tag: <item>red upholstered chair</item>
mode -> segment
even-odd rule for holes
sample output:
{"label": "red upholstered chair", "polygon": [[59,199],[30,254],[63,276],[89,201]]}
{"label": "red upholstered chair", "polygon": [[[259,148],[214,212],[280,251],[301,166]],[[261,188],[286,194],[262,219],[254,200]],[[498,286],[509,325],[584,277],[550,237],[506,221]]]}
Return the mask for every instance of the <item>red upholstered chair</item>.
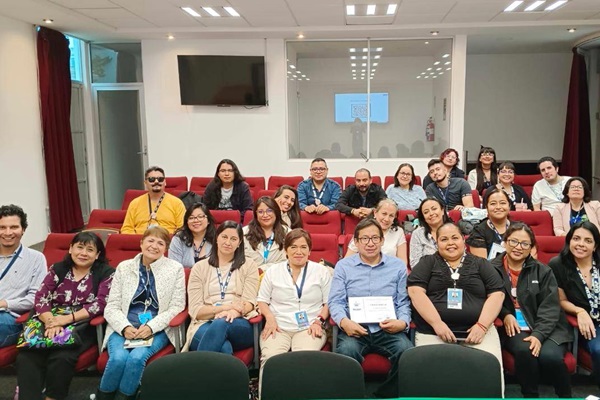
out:
{"label": "red upholstered chair", "polygon": [[[390,185],[394,184],[394,176],[386,176],[385,179],[383,188],[385,189]],[[415,175],[415,184],[419,186],[423,185],[422,184],[422,180],[420,176],[419,175]]]}
{"label": "red upholstered chair", "polygon": [[117,232],[120,230],[124,221],[126,213],[126,210],[115,210],[95,209],[91,211],[88,223],[86,229],[111,229]]}
{"label": "red upholstered chair", "polygon": [[353,239],[353,233],[347,233],[347,234],[340,236],[343,240],[342,246],[342,258],[344,258],[347,252],[350,241]]}
{"label": "red upholstered chair", "polygon": [[546,211],[510,211],[509,215],[510,221],[519,221],[525,223],[530,226],[536,236],[554,236],[553,225],[551,214]]}
{"label": "red upholstered chair", "polygon": [[534,184],[541,179],[542,179],[540,174],[536,174],[532,175],[515,175],[514,183],[523,187],[524,191],[531,197]]}
{"label": "red upholstered chair", "polygon": [[[389,360],[385,357],[381,355],[374,353],[369,353],[364,356],[363,364],[362,362],[361,366],[364,373],[370,375],[387,375],[391,368],[391,364]],[[333,328],[333,337],[332,344],[333,352],[336,352],[337,348],[337,343],[339,331],[339,328],[330,317],[329,323]]]}
{"label": "red upholstered chair", "polygon": [[311,214],[301,211],[301,217],[303,224],[305,230],[312,234],[319,233],[329,233],[338,236],[341,234],[341,220],[340,213],[335,210],[319,215],[315,213]]}
{"label": "red upholstered chair", "polygon": [[422,186],[422,180],[420,176],[419,175],[415,175],[415,184],[419,186]]}
{"label": "red upholstered chair", "polygon": [[270,176],[268,182],[267,188],[270,190],[276,190],[280,187],[284,185],[289,185],[296,188],[300,182],[305,179],[301,176]]}
{"label": "red upholstered chair", "polygon": [[475,208],[481,208],[481,201],[480,199],[479,192],[475,189],[471,191],[472,195],[473,203]]}
{"label": "red upholstered chair", "polygon": [[257,198],[259,198],[265,196],[270,197],[274,197],[274,196],[277,191],[275,188],[275,190],[271,189],[265,189],[263,190],[259,190],[257,194]]}
{"label": "red upholstered chair", "polygon": [[537,259],[542,263],[547,265],[549,261],[560,253],[563,248],[565,244],[565,237],[561,236],[536,236],[537,248]]}
{"label": "red upholstered chair", "polygon": [[18,348],[14,345],[10,345],[12,346],[0,347],[0,368],[3,368],[8,366],[14,363],[16,359],[18,352]]}
{"label": "red upholstered chair", "polygon": [[47,237],[44,246],[43,253],[46,259],[48,267],[52,266],[55,263],[60,261],[64,258],[68,251],[72,240],[75,234],[69,233],[50,233]]}
{"label": "red upholstered chair", "polygon": [[397,215],[397,219],[401,225],[403,222],[408,220],[407,217],[408,215],[412,215],[413,217],[417,218],[417,212],[413,210],[399,210]]}
{"label": "red upholstered chair", "polygon": [[209,183],[213,180],[213,177],[192,177],[190,183],[189,191],[194,191],[194,192],[200,195],[202,195],[204,192]]}
{"label": "red upholstered chair", "polygon": [[328,177],[328,179],[330,179],[338,183],[339,184],[341,189],[343,189],[344,188],[343,183],[343,178],[341,177]]}
{"label": "red upholstered chair", "polygon": [[134,189],[129,189],[125,192],[122,204],[122,210],[127,210],[132,200],[147,193],[147,191],[146,190]]}
{"label": "red upholstered chair", "polygon": [[585,340],[579,332],[578,327],[577,317],[567,314],[567,320],[569,324],[573,329],[574,335],[572,354],[574,354],[577,365],[583,369],[589,372],[593,371],[592,357],[588,350],[584,346],[580,345],[580,341]]}
{"label": "red upholstered chair", "polygon": [[244,214],[243,222],[243,226],[247,226],[254,217],[253,211],[251,210],[246,210]]}
{"label": "red upholstered chair", "polygon": [[318,263],[322,258],[323,259],[335,265],[339,259],[338,235],[332,234],[322,234],[317,233],[311,234],[312,244],[312,249],[308,259]]}
{"label": "red upholstered chair", "polygon": [[455,222],[453,223],[458,223],[459,220],[460,222],[461,216],[461,212],[457,210],[450,210],[448,213],[449,217]]}
{"label": "red upholstered chair", "polygon": [[[354,185],[355,183],[355,177],[353,176],[346,176],[344,180],[344,186],[342,187],[346,188],[351,185]],[[372,176],[372,182],[379,185],[380,186],[382,185],[380,176]]]}
{"label": "red upholstered chair", "polygon": [[166,189],[174,189],[178,190],[187,191],[188,189],[188,180],[187,176],[182,176],[180,177],[166,177]]}
{"label": "red upholstered chair", "polygon": [[120,262],[131,259],[141,252],[140,243],[143,235],[123,234],[113,234],[108,237],[106,244],[106,255],[111,266],[117,267]]}
{"label": "red upholstered chair", "polygon": [[249,186],[251,190],[254,190],[257,194],[260,190],[264,190],[266,188],[265,184],[265,180],[264,177],[245,177],[246,182]]}
{"label": "red upholstered chair", "polygon": [[215,222],[215,226],[218,227],[222,223],[228,220],[231,220],[240,223],[241,221],[241,215],[239,211],[235,210],[210,210],[211,215],[212,215]]}
{"label": "red upholstered chair", "polygon": [[343,229],[344,234],[353,234],[355,229],[357,225],[360,221],[360,219],[352,215],[344,215],[344,231]]}
{"label": "red upholstered chair", "polygon": [[173,188],[166,188],[165,191],[166,192],[176,197],[178,197],[183,193],[187,191],[188,190],[184,190]]}

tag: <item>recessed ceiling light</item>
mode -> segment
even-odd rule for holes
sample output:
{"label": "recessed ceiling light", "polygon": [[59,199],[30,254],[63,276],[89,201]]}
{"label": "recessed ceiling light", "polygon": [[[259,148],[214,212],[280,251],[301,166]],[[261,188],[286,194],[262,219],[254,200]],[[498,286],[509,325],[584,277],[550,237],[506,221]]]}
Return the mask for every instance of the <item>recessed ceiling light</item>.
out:
{"label": "recessed ceiling light", "polygon": [[378,63],[376,62],[377,63],[374,63],[371,65],[375,67],[378,66]]}
{"label": "recessed ceiling light", "polygon": [[436,63],[435,61],[433,65],[437,65],[440,64],[440,61],[436,61]]}
{"label": "recessed ceiling light", "polygon": [[292,78],[290,79],[293,81],[296,79]]}
{"label": "recessed ceiling light", "polygon": [[376,69],[374,69],[373,68],[372,73],[375,73],[376,71]]}
{"label": "recessed ceiling light", "polygon": [[346,12],[348,16],[354,16],[355,14],[355,5],[347,5],[346,8]]}
{"label": "recessed ceiling light", "polygon": [[[439,31],[431,31],[430,34],[434,36],[435,36],[439,35]],[[428,44],[428,42],[425,43]]]}
{"label": "recessed ceiling light", "polygon": [[431,66],[430,68],[427,68],[427,71],[431,71],[432,70]]}
{"label": "recessed ceiling light", "polygon": [[447,58],[451,55],[447,53],[442,56],[443,58]]}
{"label": "recessed ceiling light", "polygon": [[361,80],[364,80],[364,77],[361,77]]}
{"label": "recessed ceiling light", "polygon": [[571,28],[567,29],[568,32],[573,33],[576,31],[576,28]]}
{"label": "recessed ceiling light", "polygon": [[430,72],[429,75],[433,75],[436,73],[434,72]]}
{"label": "recessed ceiling light", "polygon": [[357,71],[354,69],[351,71],[354,73]]}
{"label": "recessed ceiling light", "polygon": [[358,78],[354,77],[353,76],[353,80],[356,80]]}
{"label": "recessed ceiling light", "polygon": [[171,34],[169,34],[168,36],[167,34],[167,39],[170,40],[174,40],[175,38],[176,37]]}
{"label": "recessed ceiling light", "polygon": [[296,75],[291,75],[295,78],[298,76]]}
{"label": "recessed ceiling light", "polygon": [[298,39],[303,39],[305,36],[301,33],[297,35]]}
{"label": "recessed ceiling light", "polygon": [[360,57],[364,60],[366,60],[368,58],[365,54],[365,56]]}
{"label": "recessed ceiling light", "polygon": [[429,44],[429,41],[425,41],[424,44],[427,45]]}
{"label": "recessed ceiling light", "polygon": [[296,80],[301,81],[302,81],[302,78],[299,78]]}
{"label": "recessed ceiling light", "polygon": [[43,19],[43,22],[47,24],[49,24],[53,23],[53,19]]}
{"label": "recessed ceiling light", "polygon": [[351,67],[356,67],[356,63],[351,63]]}
{"label": "recessed ceiling light", "polygon": [[310,79],[311,78],[306,78],[305,80],[309,81]]}
{"label": "recessed ceiling light", "polygon": [[366,63],[362,63],[361,65],[362,67],[366,67],[368,65]]}
{"label": "recessed ceiling light", "polygon": [[227,13],[233,17],[240,17],[240,15],[233,7],[227,6],[222,7],[224,8]]}
{"label": "recessed ceiling light", "polygon": [[288,74],[292,74],[292,72],[291,71],[287,71]]}
{"label": "recessed ceiling light", "polygon": [[438,77],[436,76],[431,77],[434,79]]}
{"label": "recessed ceiling light", "polygon": [[220,15],[211,7],[202,7],[208,14],[214,17],[220,17]]}
{"label": "recessed ceiling light", "polygon": [[350,56],[351,61],[352,60],[355,60],[356,58],[356,56]]}
{"label": "recessed ceiling light", "polygon": [[380,52],[382,52],[383,48],[381,47],[379,47],[375,49],[375,51]]}
{"label": "recessed ceiling light", "polygon": [[426,79],[427,79],[430,77],[428,76],[423,77]]}
{"label": "recessed ceiling light", "polygon": [[442,68],[440,67],[435,70],[438,71],[442,70]]}
{"label": "recessed ceiling light", "polygon": [[421,75],[425,75],[427,73],[423,72],[422,71]]}
{"label": "recessed ceiling light", "polygon": [[296,69],[295,65],[290,64],[290,68],[292,69]]}
{"label": "recessed ceiling light", "polygon": [[201,17],[201,15],[196,11],[193,8],[189,7],[181,7],[181,9],[194,17]]}
{"label": "recessed ceiling light", "polygon": [[356,52],[356,48],[349,48],[349,52]]}
{"label": "recessed ceiling light", "polygon": [[536,9],[546,1],[544,0],[539,0],[532,3],[532,4],[525,8],[525,10],[526,12],[533,11]]}
{"label": "recessed ceiling light", "polygon": [[448,65],[451,64],[451,61],[448,61],[444,63],[444,65]]}
{"label": "recessed ceiling light", "polygon": [[397,8],[397,4],[389,4],[387,10],[386,14],[388,15],[392,15],[395,14]]}
{"label": "recessed ceiling light", "polygon": [[362,52],[366,52],[364,53],[368,52],[368,48],[364,48],[363,47]]}
{"label": "recessed ceiling light", "polygon": [[301,74],[301,71],[300,70],[296,70],[297,75],[298,74]]}
{"label": "recessed ceiling light", "polygon": [[567,3],[567,0],[559,0],[554,3],[547,7],[546,7],[544,11],[552,11],[556,9],[566,3]]}
{"label": "recessed ceiling light", "polygon": [[437,75],[443,75],[444,73],[445,72],[441,72]]}
{"label": "recessed ceiling light", "polygon": [[366,15],[375,15],[376,7],[377,6],[372,4],[367,6],[367,10]]}
{"label": "recessed ceiling light", "polygon": [[374,59],[380,59],[381,57],[381,55],[376,55],[375,54]]}
{"label": "recessed ceiling light", "polygon": [[419,79],[421,78],[421,77],[420,75],[415,78]]}
{"label": "recessed ceiling light", "polygon": [[446,68],[446,72],[447,71],[451,70],[450,66],[449,68]]}
{"label": "recessed ceiling light", "polygon": [[508,7],[504,9],[504,12],[510,12],[514,11],[517,7],[521,5],[524,2],[521,0],[517,0],[519,1],[513,1]]}

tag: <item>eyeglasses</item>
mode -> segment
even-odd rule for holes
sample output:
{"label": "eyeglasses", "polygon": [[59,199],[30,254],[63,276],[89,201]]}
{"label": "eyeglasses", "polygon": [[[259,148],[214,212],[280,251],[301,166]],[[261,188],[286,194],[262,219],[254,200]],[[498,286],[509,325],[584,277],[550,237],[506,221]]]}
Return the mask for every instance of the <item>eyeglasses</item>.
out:
{"label": "eyeglasses", "polygon": [[235,171],[232,169],[221,169],[220,168],[219,173],[232,173]]}
{"label": "eyeglasses", "polygon": [[531,248],[532,244],[528,242],[519,242],[518,240],[514,239],[510,239],[506,241],[511,247],[515,248],[519,245],[520,245],[522,249],[526,250]]}
{"label": "eyeglasses", "polygon": [[569,189],[572,189],[583,190],[583,186],[581,185],[571,185],[570,184]]}
{"label": "eyeglasses", "polygon": [[492,156],[495,154],[491,152],[484,152],[480,154],[482,155],[480,156]]}
{"label": "eyeglasses", "polygon": [[372,241],[373,244],[377,244],[381,242],[381,237],[379,236],[367,237],[366,236],[358,238],[358,240],[361,244],[365,245],[369,243],[369,241]]}
{"label": "eyeglasses", "polygon": [[188,221],[193,222],[197,221],[201,221],[207,218],[207,216],[205,215],[200,215],[196,216],[190,216],[188,219]]}
{"label": "eyeglasses", "polygon": [[399,172],[398,175],[405,177],[412,177],[412,173],[408,172],[410,173],[404,172]]}
{"label": "eyeglasses", "polygon": [[314,172],[323,172],[327,170],[327,168],[319,167],[318,167],[311,168],[311,171]]}
{"label": "eyeglasses", "polygon": [[513,175],[516,173],[512,170],[507,170],[503,169],[498,172],[501,174],[506,174]]}
{"label": "eyeglasses", "polygon": [[160,183],[164,182],[165,178],[166,177],[148,177],[147,180],[148,182],[153,183],[156,181],[158,181]]}
{"label": "eyeglasses", "polygon": [[267,209],[265,210],[257,210],[257,215],[261,216],[266,215],[271,215],[273,214],[273,210],[271,209]]}

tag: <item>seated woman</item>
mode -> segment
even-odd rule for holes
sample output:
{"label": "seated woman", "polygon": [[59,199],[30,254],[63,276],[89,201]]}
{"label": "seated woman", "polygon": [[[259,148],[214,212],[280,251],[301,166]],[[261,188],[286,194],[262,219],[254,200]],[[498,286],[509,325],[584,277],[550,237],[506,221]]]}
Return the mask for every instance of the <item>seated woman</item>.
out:
{"label": "seated woman", "polygon": [[472,231],[466,242],[469,246],[471,254],[482,258],[493,259],[496,255],[505,251],[504,247],[501,246],[502,241],[502,237],[510,225],[509,217],[509,213],[511,201],[506,192],[495,187],[493,187],[486,192],[483,203],[488,213],[488,217],[475,226]]}
{"label": "seated woman", "polygon": [[[460,161],[458,152],[454,148],[449,148],[441,152],[440,159],[448,171],[449,177],[452,178],[465,178],[465,174],[463,170],[457,167]],[[424,189],[433,182],[430,176],[428,174],[424,177],[422,186]]]}
{"label": "seated woman", "polygon": [[213,243],[213,251],[209,257],[199,262],[192,268],[188,284],[188,300],[189,314],[192,320],[187,332],[187,340],[183,350],[220,352],[230,354],[241,349],[253,346],[253,333],[251,324],[246,320],[256,315],[255,308],[258,289],[258,268],[254,261],[245,257],[242,229],[240,225],[233,221],[226,221],[218,227]]}
{"label": "seated woman", "polygon": [[329,317],[327,302],[331,283],[331,274],[326,266],[307,260],[313,244],[309,233],[302,229],[294,229],[286,235],[284,246],[288,260],[272,266],[266,272],[261,283],[257,299],[259,309],[266,321],[260,340],[261,350],[261,369],[270,357],[289,351],[311,350],[318,351],[323,347],[327,338],[323,328]]}
{"label": "seated woman", "polygon": [[533,211],[533,206],[529,196],[521,186],[514,184],[515,174],[515,165],[511,162],[502,162],[498,168],[498,182],[496,186],[497,188],[505,191],[508,195],[511,202],[510,211],[525,211],[529,210]]}
{"label": "seated woman", "polygon": [[284,243],[285,236],[289,229],[287,226],[282,223],[280,208],[272,198],[264,196],[257,200],[253,210],[254,217],[247,226],[243,227],[245,257],[254,261],[263,272],[267,270],[270,266],[285,260]]}
{"label": "seated woman", "polygon": [[503,348],[514,356],[515,366],[515,374],[521,386],[523,397],[539,397],[538,386],[542,373],[546,374],[554,385],[557,396],[571,398],[570,377],[563,359],[569,342],[573,340],[572,334],[564,313],[560,307],[556,279],[551,269],[531,257],[531,248],[536,245],[534,233],[526,224],[517,222],[510,225],[503,237],[506,248],[506,254],[500,254],[491,262],[504,282],[504,302],[499,317],[504,321],[504,329],[499,330]]}
{"label": "seated woman", "polygon": [[422,201],[418,209],[417,214],[420,226],[414,230],[411,236],[409,257],[411,269],[415,267],[423,256],[433,254],[437,251],[436,234],[438,228],[444,224],[451,221],[447,214],[446,209],[438,198],[429,197]]}
{"label": "seated woman", "polygon": [[219,162],[216,170],[214,178],[207,186],[203,195],[203,201],[210,210],[238,210],[243,217],[244,211],[252,209],[253,201],[249,187],[237,166],[232,160],[224,159]]}
{"label": "seated woman", "polygon": [[[384,233],[384,238],[382,248],[382,252],[387,255],[400,258],[407,264],[407,248],[404,230],[398,225],[396,216],[398,211],[396,204],[392,199],[383,199],[378,204],[374,211],[373,217],[380,225]],[[353,238],[349,243],[347,252],[345,258],[358,253],[358,249]]]}
{"label": "seated woman", "polygon": [[550,260],[548,265],[553,271],[557,281],[561,308],[567,313],[576,316],[579,332],[583,339],[579,344],[585,346],[591,355],[595,383],[600,387],[600,268],[600,254],[598,250],[600,245],[600,233],[597,227],[589,221],[583,221],[572,226],[566,236],[564,247],[559,255]]}
{"label": "seated woman", "polygon": [[460,342],[464,345],[486,351],[494,355],[502,366],[501,348],[498,333],[493,323],[500,311],[504,299],[503,281],[486,260],[466,253],[464,239],[458,227],[452,223],[446,223],[437,230],[438,253],[423,257],[408,277],[407,286],[413,310],[413,319],[416,325],[415,346]]}
{"label": "seated woman", "polygon": [[291,229],[302,228],[303,224],[300,215],[300,209],[298,199],[298,193],[294,187],[287,185],[282,185],[276,192],[273,198],[276,201],[280,208],[282,216],[282,221]]}
{"label": "seated woman", "polygon": [[397,204],[397,208],[401,210],[416,210],[421,202],[426,196],[425,192],[421,186],[415,185],[415,177],[414,170],[411,164],[403,163],[398,168],[394,177],[394,184],[388,186],[386,190],[386,194],[388,198],[393,200]]}
{"label": "seated woman", "polygon": [[187,268],[191,268],[194,264],[210,255],[215,234],[215,226],[213,217],[207,207],[202,203],[193,203],[187,210],[184,216],[184,225],[175,232],[169,247],[168,257],[178,262]]}
{"label": "seated woman", "polygon": [[577,223],[583,221],[589,221],[600,229],[600,202],[595,200],[591,200],[592,193],[587,182],[582,177],[572,177],[567,181],[563,190],[563,204],[559,204],[552,213],[554,232],[555,236],[565,236],[571,227]]}
{"label": "seated woman", "polygon": [[497,184],[497,167],[495,150],[490,147],[484,147],[482,146],[479,152],[475,170],[470,171],[468,175],[468,182],[472,189],[476,189],[479,193],[481,197],[484,191],[488,188]]}
{"label": "seated woman", "polygon": [[[108,348],[109,358],[97,394],[97,400],[113,399],[118,390],[118,397],[122,399],[134,399],[147,361],[150,357],[170,343],[175,344],[175,338],[178,333],[176,329],[169,327],[169,322],[185,308],[185,279],[182,264],[163,256],[170,243],[170,236],[167,230],[155,225],[144,232],[141,242],[141,253],[132,259],[121,262],[117,267],[105,312],[105,318],[108,324],[103,346]],[[146,339],[152,340],[143,347],[125,348],[130,342],[138,343]]]}
{"label": "seated woman", "polygon": [[[86,322],[103,313],[114,270],[108,264],[104,244],[98,236],[89,232],[80,232],[72,239],[68,253],[61,262],[54,264],[42,283],[35,296],[33,315],[45,325],[45,346],[50,348],[29,348],[19,339],[20,350],[17,359],[17,378],[19,389],[19,400],[40,400],[43,392],[46,399],[63,399],[67,397],[79,355],[92,346],[96,346],[96,330]],[[55,339],[64,340],[67,327],[74,324],[81,345],[61,348]]]}

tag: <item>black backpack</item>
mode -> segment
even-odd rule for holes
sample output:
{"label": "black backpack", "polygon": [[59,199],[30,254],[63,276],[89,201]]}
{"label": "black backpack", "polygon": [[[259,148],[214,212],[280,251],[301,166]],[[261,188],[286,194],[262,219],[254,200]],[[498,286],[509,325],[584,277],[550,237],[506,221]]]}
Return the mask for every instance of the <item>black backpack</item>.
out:
{"label": "black backpack", "polygon": [[182,200],[186,210],[192,205],[196,203],[202,202],[202,196],[201,196],[196,193],[192,191],[185,191],[178,196],[180,200]]}

